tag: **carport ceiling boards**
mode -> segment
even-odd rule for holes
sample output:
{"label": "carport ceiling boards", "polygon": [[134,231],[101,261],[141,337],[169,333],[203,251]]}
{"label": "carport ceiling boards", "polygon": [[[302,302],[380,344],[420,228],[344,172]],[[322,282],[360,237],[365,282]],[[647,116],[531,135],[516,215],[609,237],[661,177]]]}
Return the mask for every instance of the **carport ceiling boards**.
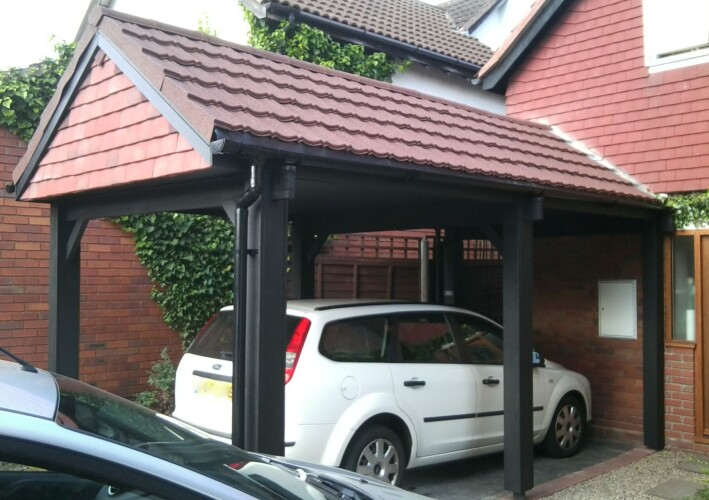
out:
{"label": "carport ceiling boards", "polygon": [[[136,193],[141,186],[156,188],[186,182],[191,186],[219,178],[245,177],[251,158],[259,156],[297,164],[296,198],[291,204],[292,215],[319,210],[387,209],[412,205],[491,198],[504,202],[506,194],[640,207],[658,207],[656,198],[633,181],[583,155],[543,125],[490,114],[469,107],[214,38],[97,7],[91,16],[91,26],[77,49],[77,53],[13,177],[19,199],[31,201],[69,200],[112,193]],[[139,126],[148,119],[155,120],[150,127]]]}

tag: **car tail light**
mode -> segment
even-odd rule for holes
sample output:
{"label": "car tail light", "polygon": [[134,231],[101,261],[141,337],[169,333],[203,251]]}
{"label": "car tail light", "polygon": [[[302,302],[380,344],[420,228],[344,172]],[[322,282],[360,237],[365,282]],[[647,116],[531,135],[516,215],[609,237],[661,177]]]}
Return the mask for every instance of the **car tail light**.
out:
{"label": "car tail light", "polygon": [[311,323],[309,319],[303,318],[298,324],[295,329],[286,350],[285,369],[285,383],[287,384],[291,379],[295,371],[299,356],[306,338]]}

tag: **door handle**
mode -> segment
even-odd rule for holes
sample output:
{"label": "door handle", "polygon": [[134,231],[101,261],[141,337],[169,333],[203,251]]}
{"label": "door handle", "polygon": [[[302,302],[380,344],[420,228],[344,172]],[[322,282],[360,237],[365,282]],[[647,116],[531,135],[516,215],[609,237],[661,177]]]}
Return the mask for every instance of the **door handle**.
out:
{"label": "door handle", "polygon": [[487,378],[482,380],[482,383],[485,385],[496,385],[500,383],[499,379],[494,378],[491,376]]}
{"label": "door handle", "polygon": [[410,387],[425,386],[426,382],[422,380],[408,380],[403,382],[405,387]]}

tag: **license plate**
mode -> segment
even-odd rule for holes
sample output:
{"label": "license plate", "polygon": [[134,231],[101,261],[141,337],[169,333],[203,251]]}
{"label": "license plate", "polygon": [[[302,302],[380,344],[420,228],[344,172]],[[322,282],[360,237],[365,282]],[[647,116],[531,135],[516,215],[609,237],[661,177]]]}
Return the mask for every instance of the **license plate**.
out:
{"label": "license plate", "polygon": [[232,384],[227,382],[218,381],[210,380],[205,380],[200,386],[197,391],[198,394],[204,394],[219,398],[225,398],[232,399]]}

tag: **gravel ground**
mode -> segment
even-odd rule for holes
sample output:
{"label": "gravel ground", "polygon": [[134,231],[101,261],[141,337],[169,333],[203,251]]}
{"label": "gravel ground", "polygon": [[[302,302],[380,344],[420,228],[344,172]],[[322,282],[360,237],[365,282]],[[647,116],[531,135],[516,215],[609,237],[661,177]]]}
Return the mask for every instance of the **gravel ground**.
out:
{"label": "gravel ground", "polygon": [[557,500],[640,500],[644,499],[658,500],[658,497],[649,495],[644,492],[666,481],[673,479],[679,479],[696,482],[702,482],[707,476],[679,469],[676,466],[682,462],[697,460],[696,456],[689,453],[678,451],[663,450],[652,454],[636,462],[578,484],[574,486],[543,498]]}

